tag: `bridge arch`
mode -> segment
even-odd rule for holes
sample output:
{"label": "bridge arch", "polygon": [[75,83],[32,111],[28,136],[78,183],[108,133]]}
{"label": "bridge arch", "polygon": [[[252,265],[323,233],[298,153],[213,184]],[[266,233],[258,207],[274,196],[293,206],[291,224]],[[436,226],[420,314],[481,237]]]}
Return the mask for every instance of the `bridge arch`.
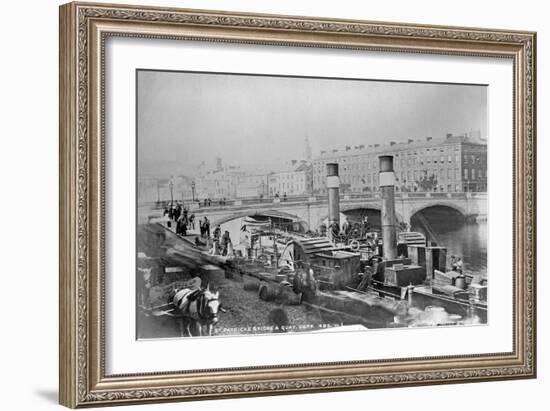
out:
{"label": "bridge arch", "polygon": [[[340,210],[340,214],[352,219],[353,221],[353,215],[360,215],[362,214],[367,216],[372,225],[377,226],[381,225],[380,219],[381,207],[379,204],[374,204],[362,205],[353,204],[349,205],[341,205]],[[321,215],[321,217],[318,222],[318,225],[322,224],[328,217],[328,212]],[[396,209],[396,218],[398,223],[404,221],[403,216]]]}
{"label": "bridge arch", "polygon": [[423,212],[429,209],[442,209],[446,208],[451,209],[455,211],[461,215],[465,219],[469,217],[469,214],[467,209],[459,205],[455,202],[440,201],[430,202],[422,204],[412,209],[409,213],[409,221],[419,213]]}
{"label": "bridge arch", "polygon": [[309,229],[307,222],[298,216],[293,214],[277,210],[248,210],[246,211],[242,211],[222,216],[219,218],[214,217],[212,220],[212,225],[221,225],[237,219],[248,217],[270,217],[278,219],[288,220],[294,223],[300,224],[304,230]]}

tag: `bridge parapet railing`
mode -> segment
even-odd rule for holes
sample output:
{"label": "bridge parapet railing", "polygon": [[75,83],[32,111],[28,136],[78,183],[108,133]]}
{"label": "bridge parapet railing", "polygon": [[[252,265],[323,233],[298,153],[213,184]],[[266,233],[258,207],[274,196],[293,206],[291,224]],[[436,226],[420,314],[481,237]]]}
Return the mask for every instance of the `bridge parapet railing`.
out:
{"label": "bridge parapet railing", "polygon": [[448,193],[442,192],[432,192],[431,194],[430,192],[430,197],[433,198],[448,198]]}
{"label": "bridge parapet railing", "polygon": [[[423,198],[427,197],[428,192],[407,192],[406,195],[411,198]],[[399,193],[403,196],[404,193]]]}
{"label": "bridge parapet railing", "polygon": [[471,196],[471,198],[482,199],[482,200],[487,198],[487,192],[470,192]]}
{"label": "bridge parapet railing", "polygon": [[[185,207],[192,211],[211,210],[216,210],[252,206],[278,206],[302,204],[306,203],[311,204],[323,203],[327,201],[327,195],[316,194],[318,195],[305,195],[281,197],[277,198],[269,197],[255,197],[221,200],[213,200],[205,205],[203,201],[197,201],[193,202],[190,200],[184,203]],[[467,199],[486,200],[487,196],[487,192],[416,192],[413,191],[409,192],[396,192],[395,197],[399,199],[420,199],[424,198],[429,199]],[[352,202],[356,201],[377,200],[381,198],[379,192],[370,192],[368,193],[340,193],[340,201],[347,201]],[[138,207],[157,209],[161,210],[166,202],[150,202],[138,203]]]}

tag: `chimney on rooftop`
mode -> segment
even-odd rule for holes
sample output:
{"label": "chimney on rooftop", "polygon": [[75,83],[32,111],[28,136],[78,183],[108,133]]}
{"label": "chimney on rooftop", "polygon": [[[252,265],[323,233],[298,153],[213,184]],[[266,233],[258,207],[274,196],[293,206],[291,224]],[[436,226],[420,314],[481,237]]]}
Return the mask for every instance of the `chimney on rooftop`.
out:
{"label": "chimney on rooftop", "polygon": [[446,135],[446,139],[448,139],[452,137],[453,136],[452,133],[447,133]]}
{"label": "chimney on rooftop", "polygon": [[432,140],[432,137],[428,137],[430,136],[426,137],[426,141],[428,141],[428,142]]}
{"label": "chimney on rooftop", "polygon": [[407,142],[409,144],[414,142],[414,140],[412,139],[408,139]]}
{"label": "chimney on rooftop", "polygon": [[397,143],[395,141],[390,141],[390,146],[393,146]]}

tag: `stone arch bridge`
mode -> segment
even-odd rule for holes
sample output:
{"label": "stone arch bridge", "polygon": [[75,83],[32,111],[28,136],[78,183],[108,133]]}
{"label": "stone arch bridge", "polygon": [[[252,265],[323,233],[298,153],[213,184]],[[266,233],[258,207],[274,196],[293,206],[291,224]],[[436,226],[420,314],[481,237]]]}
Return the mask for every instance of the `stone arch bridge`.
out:
{"label": "stone arch bridge", "polygon": [[[198,207],[195,203],[191,209],[198,219],[206,215],[213,224],[219,224],[246,216],[261,215],[270,215],[300,221],[306,224],[308,228],[315,229],[328,217],[328,204],[326,196],[290,198],[286,200],[247,199],[227,201],[223,206],[213,202],[210,207]],[[395,200],[396,217],[399,222],[410,223],[412,217],[417,213],[429,207],[440,206],[448,207],[457,211],[468,220],[473,221],[487,219],[487,194],[479,192],[453,193],[430,192],[426,193],[395,193]],[[381,200],[379,193],[356,195],[344,195],[340,197],[340,211],[344,213],[355,210],[380,210]]]}

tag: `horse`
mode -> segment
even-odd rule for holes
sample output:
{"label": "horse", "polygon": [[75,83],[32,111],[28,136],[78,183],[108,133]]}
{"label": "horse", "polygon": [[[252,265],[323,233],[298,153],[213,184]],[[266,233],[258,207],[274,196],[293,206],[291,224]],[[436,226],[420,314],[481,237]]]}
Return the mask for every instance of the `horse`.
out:
{"label": "horse", "polygon": [[214,293],[210,289],[208,285],[206,289],[194,289],[184,288],[176,291],[171,301],[179,315],[180,321],[180,328],[182,336],[184,335],[184,319],[186,323],[185,329],[189,337],[192,337],[191,328],[192,323],[196,326],[199,336],[203,336],[203,328],[206,327],[207,335],[211,337],[214,325],[218,322],[218,311],[220,306],[219,299],[219,292]]}

